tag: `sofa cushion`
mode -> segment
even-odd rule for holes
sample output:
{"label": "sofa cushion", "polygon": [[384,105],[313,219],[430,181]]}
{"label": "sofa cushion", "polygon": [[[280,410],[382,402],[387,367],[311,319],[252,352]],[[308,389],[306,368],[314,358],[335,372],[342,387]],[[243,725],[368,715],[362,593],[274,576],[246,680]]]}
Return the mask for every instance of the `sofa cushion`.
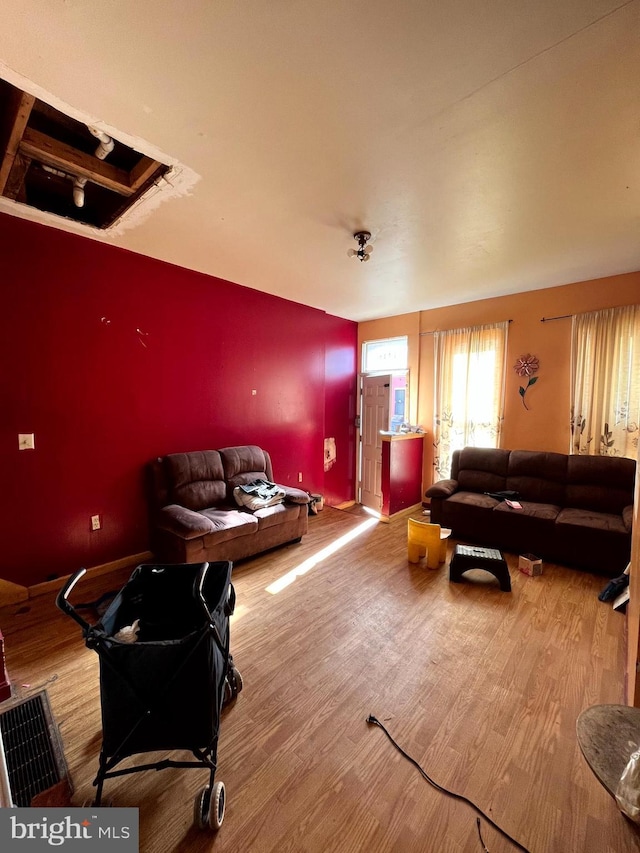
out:
{"label": "sofa cushion", "polygon": [[213,450],[171,454],[165,457],[165,468],[171,501],[194,511],[217,505],[226,500],[227,492],[220,453]]}
{"label": "sofa cushion", "polygon": [[502,502],[497,505],[493,512],[493,526],[498,536],[496,542],[505,550],[517,553],[531,552],[542,557],[547,557],[553,545],[555,533],[555,523],[561,509],[558,505],[520,501],[522,508],[518,510],[510,508],[506,503]]}
{"label": "sofa cushion", "polygon": [[627,458],[570,455],[568,459],[566,494],[565,506],[611,513],[621,513],[625,508],[633,503],[636,462]]}
{"label": "sofa cushion", "polygon": [[256,510],[253,514],[258,522],[258,529],[260,530],[282,524],[287,521],[292,521],[298,518],[301,512],[308,515],[308,510],[306,506],[282,503],[277,505]]}
{"label": "sofa cushion", "polygon": [[273,481],[271,461],[268,453],[254,444],[223,448],[219,451],[223,466],[224,478],[227,482],[229,499],[232,499],[234,488],[240,485],[245,485],[259,479]]}
{"label": "sofa cushion", "polygon": [[495,492],[504,490],[506,486],[506,478],[508,469],[509,451],[497,449],[479,448],[465,448],[453,454],[451,478],[457,480],[460,490],[468,492]]}
{"label": "sofa cushion", "polygon": [[457,473],[463,469],[475,469],[491,473],[499,477],[505,478],[507,474],[510,451],[495,448],[466,447],[453,453],[451,475],[452,479],[457,479]]}
{"label": "sofa cushion", "polygon": [[630,559],[630,535],[623,523],[621,515],[571,508],[561,511],[555,526],[555,560],[566,565],[575,565],[581,568],[587,568],[614,577],[619,576],[624,570]]}
{"label": "sofa cushion", "polygon": [[630,532],[632,531],[633,519],[633,506],[628,506],[623,509],[622,516],[624,526],[627,531]]}
{"label": "sofa cushion", "polygon": [[[473,541],[495,545],[494,534],[494,508],[500,503],[490,496],[472,492],[460,491],[443,501],[433,499],[431,520],[448,528],[452,528],[456,537],[465,539],[469,538]],[[440,504],[441,515],[436,508]]]}
{"label": "sofa cushion", "polygon": [[512,451],[509,460],[507,480],[507,488],[519,492],[521,496],[520,501],[529,501],[564,506],[565,486],[567,474],[567,455],[553,452],[519,451]]}
{"label": "sofa cushion", "polygon": [[465,505],[488,510],[492,510],[500,504],[496,499],[482,493],[460,490],[454,494],[448,499],[447,503],[452,506],[457,505]]}
{"label": "sofa cushion", "polygon": [[489,524],[494,509],[499,502],[487,495],[464,491],[459,491],[446,500],[446,517],[440,523],[455,530],[465,530],[465,535],[469,535],[467,530]]}
{"label": "sofa cushion", "polygon": [[572,508],[565,508],[559,513],[556,523],[559,527],[578,527],[617,533],[627,536],[628,533],[623,522],[622,516],[593,510],[587,510]]}
{"label": "sofa cushion", "polygon": [[495,508],[494,512],[507,513],[513,516],[533,518],[555,522],[561,510],[560,506],[549,504],[524,501],[520,501],[522,509],[514,509],[504,502],[499,503]]}
{"label": "sofa cushion", "polygon": [[258,528],[258,521],[251,512],[229,508],[211,509],[202,510],[200,514],[212,524],[213,530],[205,535],[204,542],[206,548],[240,536],[255,534]]}

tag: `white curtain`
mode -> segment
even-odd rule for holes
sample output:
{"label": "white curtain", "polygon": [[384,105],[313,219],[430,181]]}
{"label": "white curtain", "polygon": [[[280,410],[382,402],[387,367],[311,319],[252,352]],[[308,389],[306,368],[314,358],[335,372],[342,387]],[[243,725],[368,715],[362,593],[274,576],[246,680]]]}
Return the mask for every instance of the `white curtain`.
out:
{"label": "white curtain", "polygon": [[575,315],[572,324],[571,453],[586,455],[612,455],[637,459],[640,415],[640,306],[636,305]]}
{"label": "white curtain", "polygon": [[499,447],[503,419],[506,349],[508,321],[505,322],[434,333],[435,367],[434,467],[438,478],[449,478],[452,452],[466,446]]}

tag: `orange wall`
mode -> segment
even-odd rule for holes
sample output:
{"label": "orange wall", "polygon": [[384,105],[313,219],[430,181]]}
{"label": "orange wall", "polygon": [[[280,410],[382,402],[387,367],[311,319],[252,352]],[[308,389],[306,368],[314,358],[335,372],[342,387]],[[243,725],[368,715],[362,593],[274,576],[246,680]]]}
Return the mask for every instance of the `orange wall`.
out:
{"label": "orange wall", "polygon": [[[571,319],[541,322],[543,318],[640,303],[640,271],[627,274],[397,316],[359,323],[358,342],[401,335],[409,336],[410,408],[412,423],[418,423],[431,435],[433,430],[433,336],[420,333],[509,320],[504,427],[501,444],[502,448],[545,450],[565,453],[569,452],[570,367]],[[526,398],[529,411],[524,408],[518,389],[522,381],[512,368],[519,356],[529,353],[540,358],[539,381],[528,390]],[[432,444],[427,440],[425,446],[424,484],[428,485],[432,479]]]}

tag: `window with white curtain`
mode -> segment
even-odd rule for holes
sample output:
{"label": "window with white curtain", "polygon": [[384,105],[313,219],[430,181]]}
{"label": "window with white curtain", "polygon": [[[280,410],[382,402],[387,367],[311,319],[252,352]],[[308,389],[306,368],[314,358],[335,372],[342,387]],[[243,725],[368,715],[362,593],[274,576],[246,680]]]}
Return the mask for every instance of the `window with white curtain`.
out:
{"label": "window with white curtain", "polygon": [[451,468],[451,459],[453,452],[466,446],[499,447],[503,419],[506,351],[508,321],[505,322],[434,333],[435,358],[434,465],[438,478],[449,478]]}
{"label": "window with white curtain", "polygon": [[571,453],[586,455],[609,455],[638,459],[638,447],[640,412],[640,305],[634,305],[575,315],[572,321]]}

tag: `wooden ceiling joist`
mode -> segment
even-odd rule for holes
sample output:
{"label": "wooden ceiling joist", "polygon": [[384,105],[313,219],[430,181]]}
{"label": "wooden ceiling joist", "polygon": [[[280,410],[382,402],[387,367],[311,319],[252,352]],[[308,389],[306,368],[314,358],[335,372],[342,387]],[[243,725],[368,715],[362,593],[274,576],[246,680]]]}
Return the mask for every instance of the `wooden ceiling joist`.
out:
{"label": "wooden ceiling joist", "polygon": [[11,170],[5,185],[3,195],[11,200],[25,202],[25,192],[24,183],[27,172],[31,163],[31,159],[18,152],[14,158]]}
{"label": "wooden ceiling joist", "polygon": [[0,195],[3,195],[26,127],[35,101],[35,96],[16,90],[12,102],[7,119],[9,127],[5,128],[7,141],[4,150],[4,154],[0,163]]}
{"label": "wooden ceiling joist", "polygon": [[151,178],[161,165],[158,161],[156,161],[151,158],[144,156],[131,170],[129,177],[131,190],[135,192],[143,186],[149,178]]}
{"label": "wooden ceiling joist", "polygon": [[31,128],[26,128],[19,146],[20,152],[39,162],[81,177],[85,177],[95,183],[121,195],[128,196],[134,192],[129,183],[129,173],[89,154],[84,153],[64,143]]}
{"label": "wooden ceiling joist", "polygon": [[[0,196],[57,215],[100,228],[108,228],[141,197],[158,177],[170,170],[168,166],[127,146],[115,139],[109,147],[106,160],[96,156],[95,142],[88,135],[89,126],[60,112],[48,104],[0,79]],[[85,198],[83,185],[73,184],[74,178],[82,178],[90,184]]]}

